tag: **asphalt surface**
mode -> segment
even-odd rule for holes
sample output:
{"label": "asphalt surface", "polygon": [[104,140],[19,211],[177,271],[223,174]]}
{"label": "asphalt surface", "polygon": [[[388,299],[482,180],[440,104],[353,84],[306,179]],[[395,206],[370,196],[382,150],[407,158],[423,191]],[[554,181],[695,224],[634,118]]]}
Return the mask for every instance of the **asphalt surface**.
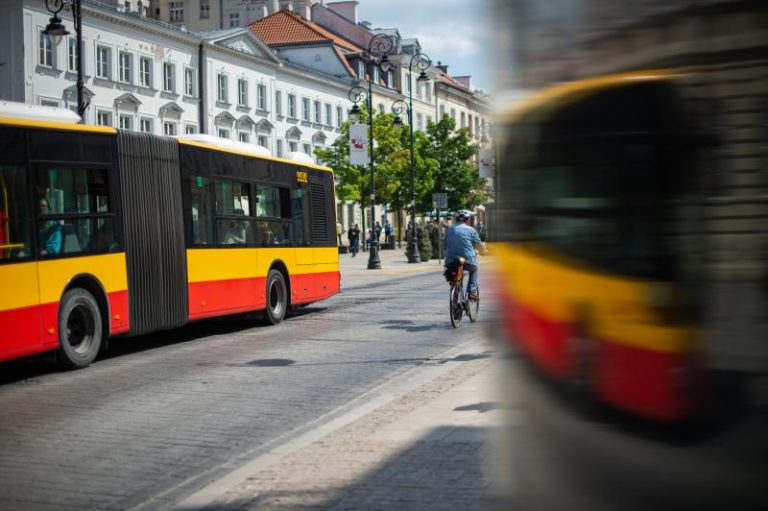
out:
{"label": "asphalt surface", "polygon": [[110,352],[87,369],[62,373],[43,363],[25,361],[0,364],[0,509],[154,509],[169,506],[258,455],[260,450],[312,428],[315,421],[376,386],[461,343],[478,332],[470,328],[452,329],[446,314],[447,289],[437,267],[430,271],[383,278],[359,287],[352,286],[330,300],[307,307],[282,324],[272,328],[247,317],[217,319],[196,323],[181,329],[136,338],[113,341]]}

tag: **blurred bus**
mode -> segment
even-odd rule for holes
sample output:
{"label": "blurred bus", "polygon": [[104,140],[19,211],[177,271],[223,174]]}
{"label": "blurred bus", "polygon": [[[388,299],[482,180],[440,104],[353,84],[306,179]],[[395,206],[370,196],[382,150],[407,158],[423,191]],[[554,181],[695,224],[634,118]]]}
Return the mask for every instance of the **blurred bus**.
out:
{"label": "blurred bus", "polygon": [[504,386],[511,423],[501,438],[509,469],[498,477],[500,492],[518,509],[768,509],[764,486],[768,478],[768,227],[768,65],[763,57],[768,49],[766,6],[756,1],[728,0],[666,2],[595,0],[494,1],[499,34],[500,81],[504,86],[531,91],[525,98],[501,107],[495,129],[499,166],[495,211],[502,341],[511,349]]}
{"label": "blurred bus", "polygon": [[333,174],[330,168],[263,155],[258,148],[202,135],[173,138],[77,124],[68,111],[3,103],[0,129],[0,361],[57,349],[58,362],[70,368],[86,367],[105,346],[108,336],[141,334],[180,326],[196,319],[261,310],[272,324],[282,321],[291,306],[326,299],[339,291],[339,272],[336,242]]}

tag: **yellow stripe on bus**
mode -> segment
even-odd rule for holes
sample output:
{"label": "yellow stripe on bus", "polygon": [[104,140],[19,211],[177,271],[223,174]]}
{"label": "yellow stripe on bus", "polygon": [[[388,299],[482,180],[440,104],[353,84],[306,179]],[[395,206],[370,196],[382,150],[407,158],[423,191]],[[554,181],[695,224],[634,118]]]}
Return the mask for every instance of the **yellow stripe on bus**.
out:
{"label": "yellow stripe on bus", "polygon": [[289,274],[300,274],[315,273],[321,271],[338,271],[338,249],[334,247],[322,248],[247,248],[187,249],[187,262],[189,282],[199,282],[259,277],[265,277],[270,266],[275,260],[281,260],[287,266]]}
{"label": "yellow stripe on bus", "polygon": [[649,300],[652,286],[664,284],[597,273],[575,264],[567,264],[564,260],[546,256],[521,246],[513,246],[509,244],[498,244],[493,247],[498,256],[496,269],[503,277],[501,285],[506,294],[541,316],[555,322],[570,323],[576,320],[574,316],[577,308],[583,305],[588,309],[590,334],[601,339],[638,348],[664,352],[683,352],[691,350],[695,332],[693,327],[663,324],[650,305]]}
{"label": "yellow stripe on bus", "polygon": [[73,124],[45,121],[40,121],[18,118],[4,117],[0,116],[0,125],[6,125],[19,127],[51,129],[56,130],[71,131],[110,134],[117,134],[117,129],[104,126],[98,126],[78,124]]}
{"label": "yellow stripe on bus", "polygon": [[0,310],[7,310],[37,305],[39,304],[37,280],[37,263],[33,262],[0,265],[0,281],[2,288],[2,292],[0,292]]}
{"label": "yellow stripe on bus", "polygon": [[41,303],[47,303],[54,302],[59,300],[66,285],[76,276],[80,274],[89,274],[98,278],[106,293],[127,290],[127,279],[125,253],[116,253],[39,261],[39,275],[41,284],[40,293]]}

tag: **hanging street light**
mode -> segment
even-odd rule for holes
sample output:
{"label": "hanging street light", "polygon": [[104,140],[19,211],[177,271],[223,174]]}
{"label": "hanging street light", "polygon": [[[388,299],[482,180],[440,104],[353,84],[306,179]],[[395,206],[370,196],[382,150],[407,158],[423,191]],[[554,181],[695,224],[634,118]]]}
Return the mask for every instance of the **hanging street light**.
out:
{"label": "hanging street light", "polygon": [[53,15],[50,20],[43,33],[49,37],[54,45],[57,46],[61,43],[62,39],[69,34],[61,19],[58,15],[65,7],[69,7],[73,15],[74,28],[76,35],[77,83],[76,81],[77,99],[77,113],[81,119],[80,123],[84,123],[84,116],[87,106],[84,102],[83,50],[82,31],[82,9],[81,0],[46,0],[46,9]]}

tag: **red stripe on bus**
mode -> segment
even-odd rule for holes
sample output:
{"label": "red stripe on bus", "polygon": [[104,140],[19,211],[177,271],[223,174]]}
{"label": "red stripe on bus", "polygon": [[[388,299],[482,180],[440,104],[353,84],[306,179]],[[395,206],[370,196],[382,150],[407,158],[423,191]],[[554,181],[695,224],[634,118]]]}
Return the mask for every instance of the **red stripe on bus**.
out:
{"label": "red stripe on bus", "polygon": [[41,351],[46,349],[41,341],[40,309],[38,305],[0,311],[0,362]]}
{"label": "red stripe on bus", "polygon": [[128,290],[124,290],[108,293],[108,297],[110,308],[110,330],[112,335],[128,332],[130,330],[129,301]]}
{"label": "red stripe on bus", "polygon": [[[643,349],[606,339],[593,339],[595,343],[594,365],[591,378],[595,385],[593,389],[596,399],[602,402],[647,418],[658,420],[674,420],[683,418],[691,413],[693,404],[690,393],[692,386],[693,368],[689,356],[683,353],[665,352]],[[573,364],[565,344],[573,331],[572,325],[547,318],[536,311],[507,296],[503,319],[508,341],[520,348],[543,372],[556,379],[566,379]]]}
{"label": "red stripe on bus", "polygon": [[189,319],[196,319],[226,314],[250,311],[265,308],[265,278],[261,277],[221,280],[189,283]]}

